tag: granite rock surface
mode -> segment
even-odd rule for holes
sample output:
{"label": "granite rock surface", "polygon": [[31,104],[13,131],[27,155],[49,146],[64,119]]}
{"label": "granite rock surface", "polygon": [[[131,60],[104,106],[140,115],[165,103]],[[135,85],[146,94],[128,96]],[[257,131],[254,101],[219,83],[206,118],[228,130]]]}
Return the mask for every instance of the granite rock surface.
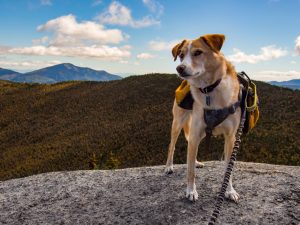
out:
{"label": "granite rock surface", "polygon": [[[146,167],[107,171],[82,171],[54,172],[0,182],[0,224],[16,225],[37,224],[116,224],[147,224],[151,225],[166,224],[190,225],[197,224],[207,224],[213,209],[216,197],[220,189],[225,166],[223,162],[206,162],[204,167],[196,170],[197,177],[196,182],[199,198],[195,203],[189,202],[185,197],[186,165],[174,165],[174,174],[164,175],[164,166]],[[300,225],[300,167],[238,162],[234,168],[234,187],[241,196],[238,204],[228,200],[224,201],[217,224],[231,224],[266,225],[271,224]]]}

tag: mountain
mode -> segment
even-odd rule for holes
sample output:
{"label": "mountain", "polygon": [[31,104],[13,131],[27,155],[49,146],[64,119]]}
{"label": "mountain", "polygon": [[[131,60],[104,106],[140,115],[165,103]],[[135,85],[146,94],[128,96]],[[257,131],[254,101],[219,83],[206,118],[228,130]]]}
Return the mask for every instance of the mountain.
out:
{"label": "mountain", "polygon": [[[0,180],[21,177],[44,172],[54,171],[86,169],[90,168],[91,157],[95,155],[94,160],[100,169],[160,165],[165,164],[170,138],[170,130],[172,122],[172,107],[174,99],[174,92],[181,80],[174,75],[162,74],[151,74],[153,75],[135,76],[108,82],[75,81],[52,84],[36,84],[5,82],[0,82]],[[256,128],[248,134],[242,137],[242,144],[238,154],[238,160],[277,164],[296,165],[300,166],[300,91],[278,87],[262,82],[256,82],[260,101],[260,108],[261,116]],[[199,149],[199,160],[221,160],[223,149],[223,137],[213,138],[210,151],[206,151],[202,142]],[[174,163],[185,163],[187,143],[181,133],[177,144],[174,159]]]}
{"label": "mountain", "polygon": [[105,81],[121,79],[119,76],[108,73],[107,72],[103,70],[99,71],[84,67],[79,67],[69,63],[65,63],[63,64],[59,64],[54,66],[48,67],[34,71],[24,74],[24,77],[19,77],[23,79],[24,80],[16,80],[19,81],[23,81],[28,82],[26,81],[31,80],[40,79],[40,77],[45,77],[47,80],[46,84],[47,83],[66,81],[73,80],[80,80],[101,81]]}
{"label": "mountain", "polygon": [[292,89],[300,89],[300,79],[294,79],[292,80],[279,82],[277,81],[273,81],[269,82],[270,84],[278,86],[286,87]]}
{"label": "mountain", "polygon": [[0,75],[0,79],[8,80],[16,82],[39,83],[53,83],[65,81],[76,80],[102,81],[117,80],[122,78],[116,75],[111,74],[103,70],[94,70],[89,68],[83,67],[79,67],[69,63],[60,64],[48,67],[30,72],[22,74],[19,73],[14,76],[9,76],[7,79],[7,74]]}
{"label": "mountain", "polygon": [[0,68],[0,80],[11,80],[20,75],[21,74],[15,71],[10,70],[2,68]]}
{"label": "mountain", "polygon": [[[113,224],[168,225],[172,224],[189,225],[199,225],[207,224],[214,208],[215,200],[221,185],[225,163],[215,162],[206,162],[204,167],[196,170],[196,184],[199,195],[199,199],[191,204],[184,196],[184,191],[186,179],[186,165],[175,165],[175,172],[170,175],[164,175],[164,166],[133,168],[118,170],[97,170],[65,171],[41,174],[28,177],[0,182],[1,197],[0,206],[0,224],[5,225],[44,224],[64,224],[68,225],[101,224]],[[221,206],[221,212],[216,224],[231,225],[299,225],[300,216],[299,211],[300,167],[238,162],[234,165],[234,185],[241,197],[238,204],[225,200]]]}

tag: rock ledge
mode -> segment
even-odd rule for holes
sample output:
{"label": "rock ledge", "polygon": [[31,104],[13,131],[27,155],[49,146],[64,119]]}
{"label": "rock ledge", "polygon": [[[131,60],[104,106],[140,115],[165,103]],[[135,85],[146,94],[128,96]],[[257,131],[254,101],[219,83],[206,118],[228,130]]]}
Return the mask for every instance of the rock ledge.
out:
{"label": "rock ledge", "polygon": [[[186,165],[175,165],[175,172],[170,175],[164,175],[164,166],[134,168],[110,171],[88,171],[54,172],[0,182],[0,224],[18,225],[29,224],[134,224],[185,224],[189,225],[196,224],[206,224],[213,209],[214,202],[221,185],[224,166],[223,162],[205,162],[205,167],[197,170],[197,178],[196,182],[199,198],[197,202],[191,203],[184,198]],[[223,203],[221,213],[217,224],[247,224],[251,225],[260,224],[267,225],[272,224],[300,224],[300,167],[284,166],[240,162],[235,165],[234,172],[234,185],[241,197],[238,205],[228,200]]]}

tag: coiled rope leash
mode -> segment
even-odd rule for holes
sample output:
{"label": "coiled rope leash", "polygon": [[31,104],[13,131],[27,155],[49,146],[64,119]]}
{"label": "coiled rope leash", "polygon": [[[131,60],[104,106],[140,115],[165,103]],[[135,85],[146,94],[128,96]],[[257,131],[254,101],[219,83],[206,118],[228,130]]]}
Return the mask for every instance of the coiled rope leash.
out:
{"label": "coiled rope leash", "polygon": [[242,115],[242,117],[236,135],[236,139],[234,144],[233,151],[231,155],[230,160],[227,166],[222,185],[215,204],[214,210],[210,218],[208,225],[214,225],[220,213],[221,206],[223,201],[224,201],[225,195],[226,190],[228,185],[231,174],[233,169],[234,163],[236,159],[237,152],[240,146],[241,140],[241,136],[243,132],[244,125],[246,118],[246,110],[243,110]]}

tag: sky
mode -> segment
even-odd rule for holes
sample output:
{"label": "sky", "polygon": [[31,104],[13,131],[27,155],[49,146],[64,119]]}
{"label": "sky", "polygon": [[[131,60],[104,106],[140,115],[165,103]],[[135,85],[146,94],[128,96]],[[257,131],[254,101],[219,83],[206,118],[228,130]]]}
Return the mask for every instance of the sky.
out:
{"label": "sky", "polygon": [[221,50],[226,58],[232,62],[238,71],[244,71],[256,80],[270,81],[274,80],[281,81],[295,79],[300,79],[300,0],[162,0],[15,0],[0,0],[0,67],[15,70],[19,72],[25,72],[61,63],[72,63],[78,66],[87,67],[125,76],[149,73],[176,73],[175,69],[179,62],[174,62],[171,53],[172,47],[183,39],[195,39],[206,34],[217,33],[224,34],[227,38]]}

